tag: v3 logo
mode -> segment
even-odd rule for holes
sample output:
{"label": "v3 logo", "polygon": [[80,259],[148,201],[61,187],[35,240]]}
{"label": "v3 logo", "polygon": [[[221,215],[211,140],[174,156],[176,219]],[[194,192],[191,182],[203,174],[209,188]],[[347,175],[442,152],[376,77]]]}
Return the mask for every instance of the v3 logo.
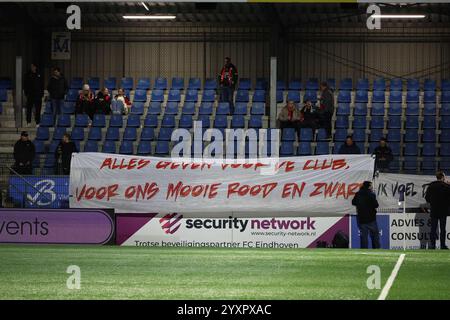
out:
{"label": "v3 logo", "polygon": [[44,179],[35,183],[33,191],[37,192],[33,196],[28,193],[27,196],[27,200],[33,204],[35,204],[38,206],[47,206],[52,204],[56,199],[56,194],[54,190],[55,186],[55,181],[48,179]]}
{"label": "v3 logo", "polygon": [[167,214],[161,218],[160,219],[159,221],[161,225],[161,227],[166,234],[173,234],[180,228],[181,224],[181,220],[183,217],[183,215],[176,213],[170,213],[172,214]]}

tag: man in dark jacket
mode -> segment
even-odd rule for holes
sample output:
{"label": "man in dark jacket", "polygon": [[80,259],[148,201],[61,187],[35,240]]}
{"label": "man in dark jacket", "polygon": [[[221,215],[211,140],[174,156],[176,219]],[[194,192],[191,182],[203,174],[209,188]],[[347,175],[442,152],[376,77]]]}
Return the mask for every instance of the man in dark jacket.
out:
{"label": "man in dark jacket", "polygon": [[318,126],[319,119],[318,117],[318,113],[314,109],[312,104],[310,100],[306,100],[303,107],[300,111],[300,119],[299,124],[300,128],[311,128],[315,133],[315,131]]}
{"label": "man in dark jacket", "polygon": [[77,148],[74,142],[70,141],[70,135],[66,133],[63,137],[63,139],[58,146],[55,152],[55,156],[57,160],[57,173],[58,174],[62,172],[63,175],[70,175],[70,168],[72,153],[78,152]]}
{"label": "man in dark jacket", "polygon": [[376,169],[380,170],[381,171],[386,171],[389,167],[390,162],[393,160],[393,156],[391,148],[387,145],[387,141],[385,138],[381,138],[379,144],[375,149],[373,153],[374,154],[376,158],[375,163]]}
{"label": "man in dark jacket", "polygon": [[62,106],[64,101],[65,95],[68,89],[68,85],[66,80],[58,67],[54,67],[52,72],[52,76],[49,81],[47,88],[50,97],[52,109],[55,116],[60,114]]}
{"label": "man in dark jacket", "polygon": [[24,175],[32,175],[32,163],[34,159],[35,155],[35,147],[33,143],[29,139],[27,131],[23,131],[19,140],[15,143],[14,148],[14,154],[15,164],[14,168],[17,173]]}
{"label": "man in dark jacket", "polygon": [[225,59],[225,63],[221,70],[219,75],[220,95],[220,102],[228,102],[230,106],[230,113],[233,114],[234,112],[234,104],[233,99],[235,87],[237,83],[238,79],[238,73],[237,69],[231,62],[231,58],[227,57]]}
{"label": "man in dark jacket", "polygon": [[428,203],[430,203],[431,213],[430,215],[431,219],[431,232],[430,239],[431,241],[429,249],[436,249],[437,227],[439,222],[440,234],[440,239],[441,249],[448,249],[445,243],[446,237],[446,224],[448,212],[450,205],[450,186],[445,180],[445,175],[442,171],[438,171],[436,174],[437,181],[432,182],[428,187],[426,193],[425,198]]}
{"label": "man in dark jacket", "polygon": [[346,140],[339,150],[339,154],[361,154],[360,149],[353,140],[351,135],[350,137],[350,135],[346,137]]}
{"label": "man in dark jacket", "polygon": [[26,98],[27,103],[26,106],[27,111],[26,115],[27,125],[29,126],[31,122],[33,107],[35,110],[35,121],[38,126],[40,122],[40,115],[41,111],[42,99],[44,95],[44,81],[42,76],[38,71],[36,64],[32,63],[29,72],[25,74],[24,79],[24,91]]}
{"label": "man in dark jacket", "polygon": [[334,97],[331,91],[328,86],[327,82],[321,82],[320,87],[321,95],[319,100],[320,104],[319,111],[321,122],[321,127],[325,128],[327,135],[327,139],[331,140],[332,126],[332,117],[334,113]]}
{"label": "man in dark jacket", "polygon": [[361,248],[368,249],[368,237],[370,233],[372,244],[372,248],[376,249],[380,248],[379,231],[376,219],[376,209],[379,205],[375,194],[372,189],[372,183],[369,181],[365,181],[358,192],[357,192],[352,201],[352,203],[357,209],[357,221],[358,227],[360,231],[360,236]]}

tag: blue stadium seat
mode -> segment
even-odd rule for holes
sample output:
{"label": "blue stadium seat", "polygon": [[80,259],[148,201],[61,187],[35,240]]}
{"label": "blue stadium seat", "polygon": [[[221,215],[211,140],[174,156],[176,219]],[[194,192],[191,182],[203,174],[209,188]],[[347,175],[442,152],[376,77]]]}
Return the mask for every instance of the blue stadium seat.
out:
{"label": "blue stadium seat", "polygon": [[195,104],[198,100],[198,90],[194,89],[188,89],[185,96],[185,102],[195,102]]}
{"label": "blue stadium seat", "polygon": [[201,79],[199,78],[190,78],[188,82],[188,90],[200,90],[201,88]]}
{"label": "blue stadium seat", "polygon": [[127,155],[131,155],[134,153],[133,142],[131,141],[129,141],[123,140],[119,148],[119,153],[122,154]]}
{"label": "blue stadium seat", "polygon": [[370,127],[374,129],[383,129],[384,127],[384,117],[382,116],[373,116],[371,119],[370,123]]}
{"label": "blue stadium seat", "polygon": [[169,141],[171,140],[171,136],[173,131],[173,128],[165,127],[167,128],[161,127],[159,132],[158,139],[158,140],[162,140]]}
{"label": "blue stadium seat", "polygon": [[206,128],[210,128],[211,123],[210,118],[210,116],[208,115],[199,115],[197,121],[200,121],[202,123],[202,127],[205,129]]}
{"label": "blue stadium seat", "polygon": [[154,127],[144,127],[141,132],[140,140],[143,141],[151,141],[155,139]]}
{"label": "blue stadium seat", "polygon": [[104,114],[95,114],[93,120],[92,125],[95,127],[99,127],[104,128],[106,125],[106,118]]}
{"label": "blue stadium seat", "polygon": [[436,117],[434,116],[424,116],[423,123],[423,129],[436,129]]}
{"label": "blue stadium seat", "polygon": [[251,128],[262,128],[262,116],[260,115],[251,115],[250,119],[249,120],[248,127]]}
{"label": "blue stadium seat", "polygon": [[313,103],[316,103],[317,101],[317,92],[315,91],[306,91],[303,98],[303,102],[310,101]]}
{"label": "blue stadium seat", "polygon": [[121,128],[123,125],[123,120],[122,115],[118,114],[113,114],[110,119],[109,126],[112,127],[117,127]]}
{"label": "blue stadium seat", "polygon": [[230,112],[230,107],[228,102],[219,102],[218,106],[216,110],[216,115],[228,115]]}
{"label": "blue stadium seat", "polygon": [[310,128],[301,128],[300,133],[300,141],[307,141],[309,142],[313,140],[313,130]]}
{"label": "blue stadium seat", "polygon": [[66,101],[73,102],[77,101],[79,94],[79,90],[75,89],[69,89],[66,95]]}
{"label": "blue stadium seat", "polygon": [[[233,115],[231,123],[231,128],[244,128],[245,126],[245,120],[244,116],[240,115]],[[219,121],[219,126],[217,126],[217,115],[216,117],[215,126],[221,128],[221,127],[225,127],[226,125],[224,126],[222,125],[223,121]],[[222,117],[224,116],[220,116],[218,117]]]}
{"label": "blue stadium seat", "polygon": [[213,108],[213,104],[210,102],[202,102],[199,109],[199,115],[208,115],[208,116],[212,114]]}
{"label": "blue stadium seat", "polygon": [[347,116],[336,116],[336,120],[335,125],[336,128],[348,128],[349,126],[349,117]]}
{"label": "blue stadium seat", "polygon": [[322,155],[329,154],[329,143],[327,142],[318,142],[316,147],[315,150],[315,155]]}
{"label": "blue stadium seat", "polygon": [[88,80],[88,84],[91,90],[94,91],[99,90],[100,88],[100,78],[98,77],[90,77]]}
{"label": "blue stadium seat", "polygon": [[40,126],[45,127],[53,127],[54,125],[54,118],[52,114],[43,114],[41,118]]}
{"label": "blue stadium seat", "polygon": [[440,112],[440,116],[449,116],[450,114],[450,103],[442,103],[441,105]]}
{"label": "blue stadium seat", "polygon": [[350,104],[348,103],[338,103],[336,115],[346,115],[346,116],[350,115]]}
{"label": "blue stadium seat", "polygon": [[177,115],[179,109],[178,102],[168,102],[164,110],[164,115]]}
{"label": "blue stadium seat", "polygon": [[390,103],[388,109],[388,115],[391,116],[398,116],[402,115],[402,104],[400,103]]}
{"label": "blue stadium seat", "polygon": [[150,78],[146,77],[139,79],[136,88],[136,90],[145,90],[145,91],[149,90],[151,86],[151,82]]}
{"label": "blue stadium seat", "polygon": [[390,91],[402,91],[403,89],[403,83],[402,79],[398,78],[394,78],[390,80]]}
{"label": "blue stadium seat", "polygon": [[119,141],[118,140],[120,139],[119,128],[117,127],[109,127],[106,132],[106,135],[105,140]]}
{"label": "blue stadium seat", "polygon": [[[325,129],[323,128],[319,128],[317,131],[317,141],[327,141],[327,134]],[[336,132],[339,130],[343,130],[347,131],[344,129],[337,129]],[[336,134],[335,135],[336,137]]]}
{"label": "blue stadium seat", "polygon": [[416,173],[418,167],[417,158],[416,156],[407,156],[409,157],[405,157],[404,163],[404,167],[403,167],[407,174],[408,173]]}
{"label": "blue stadium seat", "polygon": [[181,94],[180,90],[176,89],[172,89],[169,91],[168,98],[168,102],[180,102],[181,100]]}
{"label": "blue stadium seat", "polygon": [[98,142],[94,140],[89,140],[85,143],[84,148],[84,152],[98,152]]}
{"label": "blue stadium seat", "polygon": [[418,116],[408,116],[407,118],[406,116],[405,127],[407,129],[419,129],[419,120]]}
{"label": "blue stadium seat", "polygon": [[425,91],[424,94],[424,103],[431,103],[435,104],[436,102],[436,92],[434,91]]}
{"label": "blue stadium seat", "polygon": [[167,78],[163,77],[157,77],[155,80],[154,90],[166,90],[168,86],[168,83]]}
{"label": "blue stadium seat", "polygon": [[347,90],[349,91],[353,89],[353,85],[352,80],[351,78],[345,78],[341,80],[339,90]]}
{"label": "blue stadium seat", "polygon": [[209,78],[205,80],[204,90],[216,90],[217,88],[217,83],[216,79]]}
{"label": "blue stadium seat", "polygon": [[289,82],[288,90],[295,90],[299,91],[302,90],[302,83],[300,79],[294,79]]}
{"label": "blue stadium seat", "polygon": [[419,92],[417,91],[409,91],[407,92],[406,101],[408,103],[419,103]]}
{"label": "blue stadium seat", "polygon": [[161,123],[161,127],[165,127],[174,128],[175,126],[175,116],[173,115],[167,114],[169,115],[164,115],[164,116]]}
{"label": "blue stadium seat", "polygon": [[158,119],[157,115],[155,115],[147,114],[147,115],[144,121],[144,127],[151,127],[156,128],[158,125]]}
{"label": "blue stadium seat", "polygon": [[[43,168],[53,169],[54,168],[56,164],[56,160],[54,154],[49,153],[49,154],[46,155]],[[51,171],[48,171],[49,174],[51,174]]]}
{"label": "blue stadium seat", "polygon": [[195,113],[195,103],[191,102],[185,102],[182,108],[182,114],[185,115],[194,115]]}
{"label": "blue stadium seat", "polygon": [[71,135],[71,139],[74,140],[79,141],[83,141],[85,139],[84,128],[80,127],[74,127],[72,130]]}
{"label": "blue stadium seat", "polygon": [[414,130],[408,129],[410,130],[406,130],[405,133],[403,141],[406,142],[415,142],[417,143],[419,139],[418,134],[418,130]]}
{"label": "blue stadium seat", "polygon": [[82,77],[73,77],[70,82],[69,86],[69,90],[70,89],[82,90],[81,89],[83,85],[83,81],[84,82]]}
{"label": "blue stadium seat", "polygon": [[404,146],[404,153],[402,153],[406,156],[417,156],[418,154],[418,147],[417,143],[405,143]]}
{"label": "blue stadium seat", "polygon": [[283,141],[295,141],[296,139],[296,132],[294,128],[285,128],[282,130],[282,134],[281,139]]}
{"label": "blue stadium seat", "polygon": [[[283,91],[287,89],[286,84],[283,80],[277,80],[276,87],[277,85],[277,91]],[[302,89],[298,89],[298,91],[300,90]]]}
{"label": "blue stadium seat", "polygon": [[358,90],[360,91],[356,91],[355,102],[360,103],[367,103],[368,101],[368,91],[366,91]]}
{"label": "blue stadium seat", "polygon": [[376,78],[374,81],[373,86],[373,90],[376,91],[385,91],[386,87],[386,82],[384,78]]}
{"label": "blue stadium seat", "polygon": [[312,151],[310,142],[300,142],[297,149],[297,155],[300,156],[307,156],[312,154]]}
{"label": "blue stadium seat", "polygon": [[399,156],[400,154],[400,149],[401,151],[400,144],[399,142],[389,142],[389,145],[391,149],[394,156]]}
{"label": "blue stadium seat", "polygon": [[441,82],[441,91],[450,91],[450,79],[442,79]]}
{"label": "blue stadium seat", "polygon": [[443,91],[441,94],[441,101],[442,103],[446,102],[450,102],[450,91]]}
{"label": "blue stadium seat", "polygon": [[251,80],[248,78],[241,78],[240,80],[239,78],[238,90],[251,90]]}
{"label": "blue stadium seat", "polygon": [[137,128],[135,127],[126,127],[123,136],[123,140],[127,140],[136,141],[137,139]]}
{"label": "blue stadium seat", "polygon": [[121,79],[121,87],[126,90],[132,90],[134,86],[133,83],[133,78],[129,77],[125,77]]}
{"label": "blue stadium seat", "polygon": [[255,90],[267,90],[268,86],[268,84],[267,79],[263,78],[257,78],[255,88]]}
{"label": "blue stadium seat", "polygon": [[180,118],[178,127],[180,128],[184,128],[188,129],[192,128],[193,124],[192,115],[183,114]]}
{"label": "blue stadium seat", "polygon": [[152,141],[142,141],[142,138],[138,146],[137,153],[139,155],[145,156],[146,155],[150,155],[152,151],[151,142]]}
{"label": "blue stadium seat", "polygon": [[384,116],[385,112],[385,110],[384,103],[373,103],[371,109],[371,115],[374,116]]}
{"label": "blue stadium seat", "polygon": [[57,123],[57,127],[71,127],[71,116],[68,114],[62,114],[58,116]]}
{"label": "blue stadium seat", "polygon": [[378,142],[383,136],[384,138],[383,129],[371,129],[370,134],[370,142]]}
{"label": "blue stadium seat", "polygon": [[[346,103],[350,103],[351,101],[351,92],[349,91],[339,91],[338,98],[338,102]],[[366,102],[364,101],[357,101],[360,102]]]}
{"label": "blue stadium seat", "polygon": [[[87,114],[77,114],[75,117],[75,127],[84,127],[84,128],[88,126],[90,121],[90,120]],[[41,124],[42,126],[42,121]]]}
{"label": "blue stadium seat", "polygon": [[300,92],[301,91],[294,91],[290,90],[289,92],[288,90],[287,101],[292,101],[296,103],[299,103],[301,101]]}
{"label": "blue stadium seat", "polygon": [[136,89],[133,102],[144,102],[144,104],[147,100],[147,91],[145,90],[139,90],[141,89],[137,90]]}
{"label": "blue stadium seat", "polygon": [[408,79],[407,82],[407,91],[419,91],[420,89],[420,83],[418,79]]}
{"label": "blue stadium seat", "polygon": [[326,81],[329,88],[334,91],[336,88],[336,80],[333,78],[328,78]]}
{"label": "blue stadium seat", "polygon": [[247,113],[247,103],[246,103],[239,102],[235,104],[234,114],[237,115],[246,115]]}
{"label": "blue stadium seat", "polygon": [[277,90],[276,93],[276,102],[278,103],[282,103],[284,100],[284,96],[283,91],[279,90]]}
{"label": "blue stadium seat", "polygon": [[423,114],[426,115],[436,115],[436,104],[434,103],[425,103],[424,106]]}
{"label": "blue stadium seat", "polygon": [[149,106],[148,110],[147,111],[147,115],[151,114],[152,115],[157,115],[161,114],[161,102],[154,102],[152,101]]}
{"label": "blue stadium seat", "polygon": [[154,102],[163,102],[164,100],[164,91],[159,89],[154,89],[152,92],[151,97],[151,101]]}
{"label": "blue stadium seat", "polygon": [[144,113],[144,102],[134,102],[130,110],[131,110],[130,113],[132,114],[143,115]]}
{"label": "blue stadium seat", "polygon": [[366,133],[364,129],[354,129],[353,132],[352,136],[354,141],[357,142],[364,142],[366,139]]}
{"label": "blue stadium seat", "polygon": [[63,136],[67,131],[68,130],[64,127],[56,127],[53,133],[53,141],[58,141],[62,140]]}
{"label": "blue stadium seat", "polygon": [[266,102],[266,92],[263,90],[256,90],[254,93],[252,100],[253,103],[258,102]]}
{"label": "blue stadium seat", "polygon": [[305,85],[305,89],[307,90],[311,90],[318,91],[319,89],[319,80],[316,78],[309,78],[306,83]]}
{"label": "blue stadium seat", "polygon": [[423,131],[422,138],[422,142],[424,143],[428,143],[432,142],[432,143],[436,142],[436,133],[434,129],[427,129]]}
{"label": "blue stadium seat", "polygon": [[368,91],[369,89],[369,80],[365,78],[363,79],[358,79],[356,86],[356,90]]}
{"label": "blue stadium seat", "polygon": [[388,139],[389,143],[394,142],[400,142],[401,138],[401,133],[400,129],[390,129],[388,132],[387,137],[387,141]]}
{"label": "blue stadium seat", "polygon": [[402,91],[392,91],[390,92],[389,101],[391,103],[401,103],[402,101]]}
{"label": "blue stadium seat", "polygon": [[[367,103],[355,103],[354,114],[355,115],[362,116],[366,116],[367,114]],[[339,109],[338,110],[339,112]]]}
{"label": "blue stadium seat", "polygon": [[238,90],[237,92],[235,101],[238,102],[249,102],[249,91],[245,90]]}
{"label": "blue stadium seat", "polygon": [[364,116],[355,116],[353,122],[353,128],[366,128],[367,124],[366,117]]}
{"label": "blue stadium seat", "polygon": [[49,139],[49,128],[47,127],[43,127],[41,126],[37,128],[36,135],[36,139],[39,140],[43,140],[45,141]]}
{"label": "blue stadium seat", "polygon": [[372,102],[375,103],[385,103],[385,91],[373,91]]}
{"label": "blue stadium seat", "polygon": [[424,144],[422,148],[422,156],[433,156],[433,158],[436,154],[436,148],[434,144],[428,143],[430,144]]}
{"label": "blue stadium seat", "polygon": [[255,102],[257,103],[253,103],[251,109],[251,115],[264,115],[265,113],[265,104],[261,102]]}
{"label": "blue stadium seat", "polygon": [[34,140],[33,143],[35,147],[35,152],[39,154],[45,153],[45,146],[44,141],[40,140]]}
{"label": "blue stadium seat", "polygon": [[[334,141],[345,141],[346,137],[347,137],[348,133],[347,129],[340,128],[335,130],[334,139]],[[318,140],[326,140],[326,138],[325,138],[321,139]],[[325,132],[325,137],[326,137],[326,133]],[[319,132],[320,134],[320,131]]]}
{"label": "blue stadium seat", "polygon": [[436,81],[431,79],[425,79],[424,84],[424,90],[425,92],[430,91],[435,91],[436,89]]}
{"label": "blue stadium seat", "polygon": [[172,85],[171,89],[174,90],[184,90],[184,78],[180,77],[173,77],[172,80]]}
{"label": "blue stadium seat", "polygon": [[215,100],[215,91],[213,90],[205,90],[203,93],[202,99],[202,103],[205,102],[214,102]]}
{"label": "blue stadium seat", "polygon": [[102,152],[105,153],[110,153],[115,154],[116,152],[116,145],[115,141],[107,140],[106,140],[103,145]]}
{"label": "blue stadium seat", "polygon": [[[51,107],[51,103],[52,102],[48,101],[45,103],[44,110],[44,114],[53,114],[52,105]],[[76,104],[73,102],[64,102],[64,104],[67,103],[72,104]]]}
{"label": "blue stadium seat", "polygon": [[280,146],[280,156],[285,157],[294,155],[294,147],[293,142],[289,141],[283,141]]}
{"label": "blue stadium seat", "polygon": [[75,110],[75,104],[72,102],[67,102],[67,101],[63,103],[61,112],[63,113],[61,114],[74,114]]}
{"label": "blue stadium seat", "polygon": [[161,140],[163,141],[158,140],[156,144],[155,153],[155,155],[168,155],[169,153],[169,141]]}
{"label": "blue stadium seat", "polygon": [[418,116],[419,114],[419,104],[417,103],[408,103],[407,105],[406,112],[406,116]]}
{"label": "blue stadium seat", "polygon": [[424,157],[422,161],[422,171],[426,174],[430,174],[430,175],[435,173],[437,169],[436,164],[436,160],[434,156],[432,157]]}
{"label": "blue stadium seat", "polygon": [[128,114],[127,127],[139,127],[141,126],[141,122],[140,115],[132,114],[130,114],[129,116]]}
{"label": "blue stadium seat", "polygon": [[110,91],[115,90],[117,87],[117,79],[114,77],[109,77],[104,80],[104,87],[108,88],[109,90]]}
{"label": "blue stadium seat", "polygon": [[448,129],[444,129],[446,130],[441,130],[441,132],[439,136],[439,141],[442,142],[450,142],[450,130]]}
{"label": "blue stadium seat", "polygon": [[49,153],[54,157],[55,152],[60,142],[60,139],[56,140],[54,138],[54,141],[53,139],[48,147],[48,153]]}
{"label": "blue stadium seat", "polygon": [[391,129],[400,129],[401,127],[401,122],[402,124],[401,117],[399,116],[390,116],[388,119],[388,128]]}

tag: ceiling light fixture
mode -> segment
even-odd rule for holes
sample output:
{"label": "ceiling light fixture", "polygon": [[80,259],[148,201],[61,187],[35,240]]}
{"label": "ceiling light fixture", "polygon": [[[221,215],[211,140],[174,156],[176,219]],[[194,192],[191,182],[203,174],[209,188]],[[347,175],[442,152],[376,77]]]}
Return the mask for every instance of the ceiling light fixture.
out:
{"label": "ceiling light fixture", "polygon": [[141,2],[141,3],[148,12],[149,10],[149,9],[147,5],[146,6],[145,2]]}
{"label": "ceiling light fixture", "polygon": [[176,19],[176,16],[174,15],[126,15],[122,17],[128,20],[171,20]]}
{"label": "ceiling light fixture", "polygon": [[381,15],[374,14],[376,15],[371,15],[372,18],[387,19],[420,19],[425,18],[425,15],[416,15],[398,14],[379,14]]}

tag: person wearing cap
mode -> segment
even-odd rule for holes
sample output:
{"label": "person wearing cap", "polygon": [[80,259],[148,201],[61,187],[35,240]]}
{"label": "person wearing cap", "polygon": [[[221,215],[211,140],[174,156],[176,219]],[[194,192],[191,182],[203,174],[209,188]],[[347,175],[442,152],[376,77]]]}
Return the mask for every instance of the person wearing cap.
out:
{"label": "person wearing cap", "polygon": [[348,135],[346,138],[345,142],[342,144],[339,150],[339,154],[361,154],[360,148],[357,146],[353,139],[351,135]]}
{"label": "person wearing cap", "polygon": [[376,168],[380,171],[386,171],[389,167],[390,162],[393,160],[393,156],[391,148],[387,145],[387,140],[383,136],[380,140],[379,145],[374,149],[373,154],[374,156],[375,154],[375,164]]}
{"label": "person wearing cap", "polygon": [[80,114],[84,113],[88,114],[88,115],[92,121],[95,113],[95,111],[94,96],[90,89],[89,85],[88,84],[84,84],[81,92],[76,102],[75,111],[76,114]]}
{"label": "person wearing cap", "polygon": [[24,91],[26,98],[26,114],[27,126],[30,126],[31,122],[33,107],[35,111],[35,119],[36,125],[40,124],[41,113],[42,99],[44,95],[44,82],[43,78],[39,72],[36,63],[31,63],[29,72],[25,74],[24,79]]}
{"label": "person wearing cap", "polygon": [[15,143],[14,148],[14,155],[15,163],[14,168],[16,172],[22,175],[32,175],[32,163],[35,157],[35,147],[33,143],[29,139],[27,131],[22,131],[20,139]]}
{"label": "person wearing cap", "polygon": [[221,70],[219,75],[220,97],[220,102],[228,102],[230,107],[230,113],[233,114],[234,112],[234,101],[233,103],[234,92],[238,79],[238,73],[237,69],[234,64],[232,64],[230,56],[225,58],[225,63]]}
{"label": "person wearing cap", "polygon": [[52,71],[52,75],[49,81],[47,88],[49,95],[54,116],[61,114],[61,109],[64,102],[65,95],[68,90],[68,85],[66,80],[64,76],[61,72],[60,68],[54,67]]}
{"label": "person wearing cap", "polygon": [[74,142],[70,140],[70,136],[68,133],[64,133],[62,141],[59,144],[55,151],[55,157],[57,161],[56,174],[70,175],[70,166],[71,162],[72,154],[78,152],[78,150]]}

